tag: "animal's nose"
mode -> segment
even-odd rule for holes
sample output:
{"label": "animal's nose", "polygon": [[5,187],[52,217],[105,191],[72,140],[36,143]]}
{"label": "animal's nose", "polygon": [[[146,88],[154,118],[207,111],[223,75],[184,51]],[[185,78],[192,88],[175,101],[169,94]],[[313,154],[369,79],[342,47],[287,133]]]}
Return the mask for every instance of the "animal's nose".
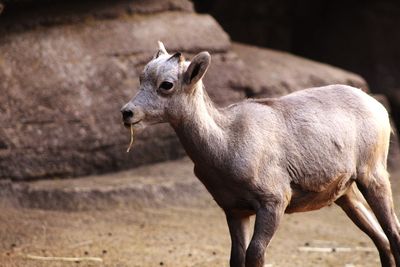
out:
{"label": "animal's nose", "polygon": [[132,116],[133,118],[133,111],[129,109],[125,108],[121,110],[122,115],[124,120],[127,120],[131,118]]}

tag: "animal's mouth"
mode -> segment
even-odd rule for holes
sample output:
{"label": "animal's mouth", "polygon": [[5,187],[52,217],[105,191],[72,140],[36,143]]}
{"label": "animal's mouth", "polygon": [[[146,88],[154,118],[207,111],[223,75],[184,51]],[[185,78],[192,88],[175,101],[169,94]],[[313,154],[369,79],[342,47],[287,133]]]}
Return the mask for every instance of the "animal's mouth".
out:
{"label": "animal's mouth", "polygon": [[131,125],[133,125],[137,124],[143,120],[138,120],[138,121],[131,123],[124,122],[124,126],[129,129],[131,128]]}

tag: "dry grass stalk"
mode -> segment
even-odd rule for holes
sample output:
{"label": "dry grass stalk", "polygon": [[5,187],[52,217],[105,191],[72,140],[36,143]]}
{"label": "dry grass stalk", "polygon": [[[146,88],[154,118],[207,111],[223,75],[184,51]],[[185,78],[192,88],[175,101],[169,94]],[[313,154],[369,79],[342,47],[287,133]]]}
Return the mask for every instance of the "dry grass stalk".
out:
{"label": "dry grass stalk", "polygon": [[98,257],[59,257],[45,256],[41,256],[31,255],[29,254],[25,256],[26,258],[34,260],[51,261],[55,261],[74,262],[88,261],[97,262],[103,262],[103,259]]}

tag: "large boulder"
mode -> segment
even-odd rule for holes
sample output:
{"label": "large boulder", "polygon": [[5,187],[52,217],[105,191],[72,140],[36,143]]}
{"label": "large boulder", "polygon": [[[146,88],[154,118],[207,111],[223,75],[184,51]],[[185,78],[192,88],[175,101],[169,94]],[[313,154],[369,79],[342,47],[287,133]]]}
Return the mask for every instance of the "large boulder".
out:
{"label": "large boulder", "polygon": [[4,23],[0,25],[0,179],[27,180],[46,178],[67,177],[121,170],[152,162],[172,159],[182,156],[184,152],[169,125],[152,126],[139,135],[134,150],[129,154],[125,153],[129,140],[129,133],[121,124],[119,108],[137,92],[138,76],[155,51],[157,40],[162,40],[170,51],[181,51],[190,56],[202,50],[210,51],[213,56],[212,65],[204,82],[212,98],[221,106],[252,96],[278,96],[301,88],[332,83],[344,83],[366,88],[366,84],[359,76],[322,64],[302,59],[288,54],[231,43],[228,36],[211,16],[194,13],[190,2],[183,0],[152,1],[102,1],[98,4],[91,2],[69,4],[61,2],[56,6],[38,5],[33,9],[20,9],[26,1],[19,1],[7,11],[7,5],[4,14]]}
{"label": "large boulder", "polygon": [[346,84],[361,88],[365,91],[368,91],[368,87],[363,78],[357,75],[329,65],[302,58],[285,52],[268,49],[264,49],[253,46],[234,43],[233,50],[243,61],[246,67],[251,87],[248,92],[248,95],[254,97],[275,97],[290,93],[297,90],[315,86],[321,86],[329,84]]}
{"label": "large boulder", "polygon": [[[75,176],[92,173],[99,173],[129,168],[146,163],[180,157],[184,154],[172,130],[166,124],[151,128],[140,135],[133,151],[129,154],[125,153],[129,138],[128,131],[122,127],[119,108],[137,92],[138,76],[144,65],[152,56],[156,49],[157,40],[163,40],[171,50],[192,51],[208,50],[212,53],[224,53],[230,48],[229,37],[210,16],[193,14],[190,1],[131,1],[123,6],[109,4],[109,9],[105,8],[104,3],[89,13],[76,13],[47,17],[42,17],[40,8],[28,14],[25,21],[20,14],[13,20],[12,14],[5,14],[5,26],[1,27],[0,49],[1,53],[0,60],[0,123],[0,178],[23,179]],[[216,82],[220,90],[230,90],[227,79]],[[228,99],[237,100],[243,97],[239,92],[226,93]],[[228,67],[233,63],[221,58],[215,62]]]}

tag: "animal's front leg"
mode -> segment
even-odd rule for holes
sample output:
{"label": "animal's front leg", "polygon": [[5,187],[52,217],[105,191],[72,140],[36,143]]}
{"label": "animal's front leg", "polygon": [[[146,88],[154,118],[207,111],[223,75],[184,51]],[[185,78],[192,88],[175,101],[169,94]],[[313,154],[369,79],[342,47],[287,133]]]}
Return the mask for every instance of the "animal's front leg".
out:
{"label": "animal's front leg", "polygon": [[245,260],[246,250],[248,243],[248,236],[249,216],[228,211],[226,214],[227,221],[231,238],[231,250],[230,263],[230,267],[245,267]]}
{"label": "animal's front leg", "polygon": [[277,228],[279,224],[281,218],[284,212],[284,206],[276,203],[272,203],[262,207],[257,211],[256,215],[255,226],[253,236],[249,246],[246,253],[246,267],[262,267],[264,264],[264,257],[265,251]]}

